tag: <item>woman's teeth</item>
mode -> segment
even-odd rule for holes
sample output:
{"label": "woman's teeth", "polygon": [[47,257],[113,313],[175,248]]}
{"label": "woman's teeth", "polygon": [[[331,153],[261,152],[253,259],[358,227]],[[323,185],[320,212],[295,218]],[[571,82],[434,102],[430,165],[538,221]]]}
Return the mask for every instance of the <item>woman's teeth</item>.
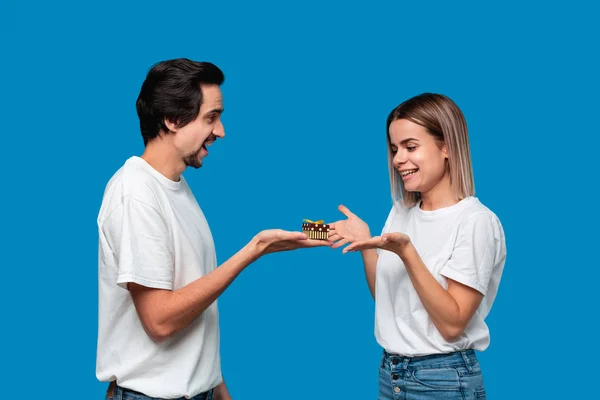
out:
{"label": "woman's teeth", "polygon": [[413,170],[409,170],[401,171],[400,174],[401,176],[405,176],[416,173],[419,170],[417,169],[411,169]]}

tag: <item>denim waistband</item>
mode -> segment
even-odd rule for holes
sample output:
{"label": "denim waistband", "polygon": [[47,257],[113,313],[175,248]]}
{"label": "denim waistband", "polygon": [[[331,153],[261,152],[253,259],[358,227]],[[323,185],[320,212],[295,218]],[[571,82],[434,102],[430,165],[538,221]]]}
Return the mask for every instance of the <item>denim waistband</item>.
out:
{"label": "denim waistband", "polygon": [[475,366],[479,364],[475,353],[473,349],[468,349],[449,353],[445,353],[420,356],[404,356],[396,354],[391,354],[384,350],[383,353],[382,364],[389,364],[399,368],[407,369],[409,366],[413,368],[441,366],[439,367],[464,366],[470,370]]}
{"label": "denim waistband", "polygon": [[[146,400],[144,399],[153,400],[161,400],[156,398],[147,396],[145,394],[129,389],[121,387],[117,385],[115,392],[115,400],[121,400],[124,395],[128,394],[133,398],[137,400]],[[212,389],[207,392],[200,393],[190,398],[189,400],[213,400],[213,391]],[[182,397],[174,400],[188,400]]]}

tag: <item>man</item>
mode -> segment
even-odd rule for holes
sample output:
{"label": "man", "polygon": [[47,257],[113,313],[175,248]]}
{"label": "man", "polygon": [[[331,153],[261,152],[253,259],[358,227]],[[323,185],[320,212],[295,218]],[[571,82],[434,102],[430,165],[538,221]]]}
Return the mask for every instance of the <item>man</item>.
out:
{"label": "man", "polygon": [[206,220],[182,174],[187,167],[200,168],[208,154],[208,147],[225,134],[221,118],[223,103],[220,87],[224,80],[222,71],[213,64],[177,59],[159,63],[152,67],[143,84],[136,104],[145,150],[142,155],[129,158],[110,180],[106,188],[98,218],[99,240],[99,316],[97,359],[97,379],[110,382],[107,397],[144,399],[148,397],[166,399],[190,398],[197,399],[231,399],[221,374],[217,299],[244,268],[265,254],[304,247],[328,246],[328,241],[309,240],[303,233],[272,230],[260,232],[246,246],[217,268],[213,239]]}

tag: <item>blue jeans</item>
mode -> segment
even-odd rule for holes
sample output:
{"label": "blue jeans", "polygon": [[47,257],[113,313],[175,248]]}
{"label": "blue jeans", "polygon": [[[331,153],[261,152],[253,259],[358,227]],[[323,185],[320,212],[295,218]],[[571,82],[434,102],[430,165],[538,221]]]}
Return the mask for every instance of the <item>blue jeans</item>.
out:
{"label": "blue jeans", "polygon": [[[107,393],[105,400],[166,400],[147,396],[141,393],[124,388],[117,385],[114,388],[114,393],[113,390],[113,384],[111,384]],[[209,392],[201,393],[189,399],[190,400],[213,400],[213,392],[211,389]],[[182,397],[174,400],[189,400]]]}
{"label": "blue jeans", "polygon": [[378,400],[423,400],[427,399],[468,400],[486,399],[486,395],[480,365],[473,350],[465,350],[452,353],[413,357],[407,357],[390,354],[384,351],[380,367],[379,378],[379,393]]}

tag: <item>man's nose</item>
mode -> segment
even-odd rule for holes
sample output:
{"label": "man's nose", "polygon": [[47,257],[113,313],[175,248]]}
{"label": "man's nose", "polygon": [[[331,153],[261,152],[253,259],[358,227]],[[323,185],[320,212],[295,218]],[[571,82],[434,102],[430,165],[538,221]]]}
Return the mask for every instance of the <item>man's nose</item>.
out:
{"label": "man's nose", "polygon": [[213,134],[218,137],[220,138],[224,138],[225,137],[225,133],[223,124],[220,120],[213,130]]}

